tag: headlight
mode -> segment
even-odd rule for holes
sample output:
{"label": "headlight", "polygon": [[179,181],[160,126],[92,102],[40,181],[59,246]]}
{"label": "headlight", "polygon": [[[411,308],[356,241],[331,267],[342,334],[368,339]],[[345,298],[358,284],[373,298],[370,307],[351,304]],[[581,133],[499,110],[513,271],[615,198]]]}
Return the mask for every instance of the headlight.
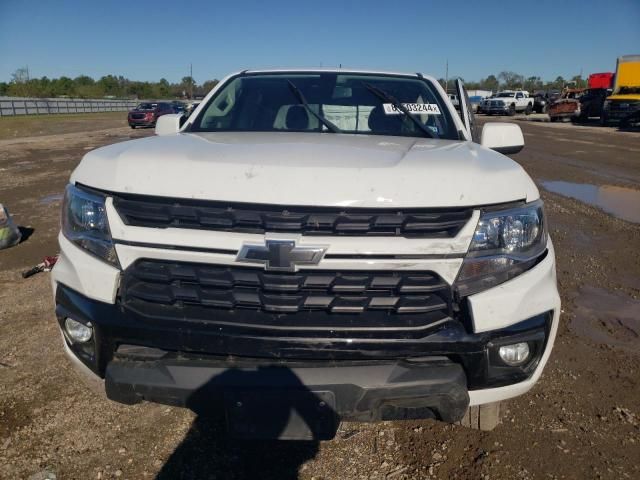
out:
{"label": "headlight", "polygon": [[520,207],[506,210],[483,212],[477,226],[467,255],[456,280],[456,287],[459,295],[466,296],[493,287],[510,279],[534,266],[546,252],[547,236],[542,200],[538,200]]}
{"label": "headlight", "polygon": [[115,266],[119,265],[109,229],[105,206],[105,197],[97,193],[81,189],[72,185],[68,185],[65,192],[62,214],[62,232],[67,239],[101,259]]}

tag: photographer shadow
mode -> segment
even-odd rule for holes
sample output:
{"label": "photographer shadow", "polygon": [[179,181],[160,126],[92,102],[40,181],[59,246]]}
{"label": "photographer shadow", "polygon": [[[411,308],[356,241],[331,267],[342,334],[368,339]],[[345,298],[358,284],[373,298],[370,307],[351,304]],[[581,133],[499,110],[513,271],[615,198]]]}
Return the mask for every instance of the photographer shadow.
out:
{"label": "photographer shadow", "polygon": [[261,367],[253,370],[230,369],[210,379],[189,397],[186,406],[198,415],[182,442],[171,455],[157,476],[158,480],[179,479],[183,480],[218,479],[233,480],[254,478],[286,480],[298,478],[298,471],[302,464],[315,457],[319,448],[319,440],[334,438],[339,421],[334,409],[335,401],[331,392],[311,392],[288,367]]}

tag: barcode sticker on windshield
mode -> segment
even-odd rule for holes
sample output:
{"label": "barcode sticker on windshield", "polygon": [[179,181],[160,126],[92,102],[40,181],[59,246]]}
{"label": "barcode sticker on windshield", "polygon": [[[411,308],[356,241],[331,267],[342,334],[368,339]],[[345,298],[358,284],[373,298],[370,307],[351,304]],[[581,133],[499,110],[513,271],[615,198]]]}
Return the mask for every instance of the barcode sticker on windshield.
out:
{"label": "barcode sticker on windshield", "polygon": [[[410,103],[402,103],[402,105],[409,113],[414,114],[440,115],[441,113],[438,104]],[[403,114],[402,110],[398,109],[395,105],[389,103],[385,103],[383,106],[386,115],[390,115]]]}

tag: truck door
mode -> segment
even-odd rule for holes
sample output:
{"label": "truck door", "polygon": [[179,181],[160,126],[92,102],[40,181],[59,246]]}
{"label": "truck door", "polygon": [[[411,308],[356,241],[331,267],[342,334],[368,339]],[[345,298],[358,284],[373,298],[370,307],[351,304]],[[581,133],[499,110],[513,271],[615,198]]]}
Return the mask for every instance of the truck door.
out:
{"label": "truck door", "polygon": [[469,138],[474,142],[479,143],[479,138],[477,132],[475,115],[474,115],[468,95],[461,79],[456,79],[456,89],[459,102],[459,107],[458,112],[464,125]]}

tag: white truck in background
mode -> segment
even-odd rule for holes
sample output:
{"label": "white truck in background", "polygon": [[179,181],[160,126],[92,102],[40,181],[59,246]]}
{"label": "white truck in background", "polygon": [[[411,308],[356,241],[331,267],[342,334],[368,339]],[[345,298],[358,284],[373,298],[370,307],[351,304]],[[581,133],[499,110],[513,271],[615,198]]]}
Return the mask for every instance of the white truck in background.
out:
{"label": "white truck in background", "polygon": [[518,90],[505,90],[500,92],[493,97],[484,101],[482,105],[482,111],[489,115],[497,114],[500,115],[514,115],[519,112],[523,112],[528,115],[532,112],[533,108],[534,99],[530,96],[528,91]]}

